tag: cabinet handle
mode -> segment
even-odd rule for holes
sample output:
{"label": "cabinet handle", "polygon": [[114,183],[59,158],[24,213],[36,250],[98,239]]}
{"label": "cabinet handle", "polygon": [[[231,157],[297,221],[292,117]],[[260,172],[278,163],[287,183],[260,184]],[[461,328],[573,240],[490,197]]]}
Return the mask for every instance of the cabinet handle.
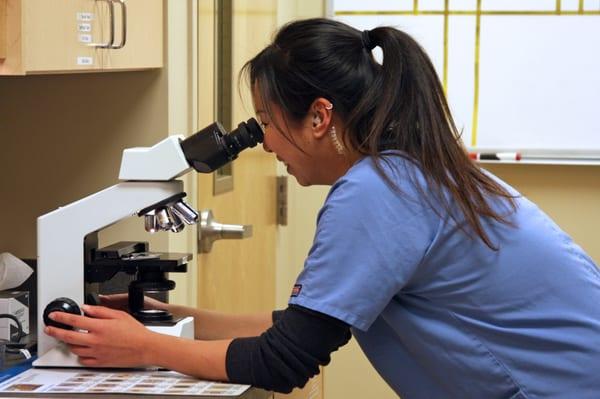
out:
{"label": "cabinet handle", "polygon": [[[112,2],[120,4],[121,8],[122,22],[122,30],[121,41],[119,45],[113,45],[114,39],[113,37],[113,42],[111,42],[110,49],[120,49],[124,47],[126,43],[127,29],[127,14],[125,0],[110,0],[112,5]],[[114,27],[114,20],[113,21],[113,29]],[[114,14],[112,18],[114,19]]]}
{"label": "cabinet handle", "polygon": [[[109,40],[105,43],[92,43],[88,45],[93,47],[98,48],[120,49],[124,47],[126,43],[127,29],[127,11],[126,7],[125,0],[95,0],[98,1],[104,1],[108,4],[109,10]],[[116,45],[114,44],[115,36],[115,26],[114,3],[120,4],[121,8],[121,17],[122,32],[120,44]]]}
{"label": "cabinet handle", "polygon": [[105,43],[91,43],[87,45],[96,48],[112,48],[114,41],[114,11],[113,0],[96,0],[99,1],[103,1],[107,2],[109,9],[109,14],[110,18],[109,25],[109,40]]}

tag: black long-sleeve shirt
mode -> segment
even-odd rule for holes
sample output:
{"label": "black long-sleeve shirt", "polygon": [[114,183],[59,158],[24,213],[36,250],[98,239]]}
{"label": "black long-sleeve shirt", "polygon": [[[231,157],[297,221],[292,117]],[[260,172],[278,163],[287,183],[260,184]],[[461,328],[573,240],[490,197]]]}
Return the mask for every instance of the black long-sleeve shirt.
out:
{"label": "black long-sleeve shirt", "polygon": [[327,315],[296,305],[290,305],[287,309],[273,312],[273,326],[257,337],[239,338],[233,340],[228,348],[226,358],[226,371],[231,382],[247,384],[273,391],[289,393],[296,387],[303,387],[310,378],[319,373],[319,366],[330,363],[330,354],[349,341],[351,337],[350,329],[347,324]]}

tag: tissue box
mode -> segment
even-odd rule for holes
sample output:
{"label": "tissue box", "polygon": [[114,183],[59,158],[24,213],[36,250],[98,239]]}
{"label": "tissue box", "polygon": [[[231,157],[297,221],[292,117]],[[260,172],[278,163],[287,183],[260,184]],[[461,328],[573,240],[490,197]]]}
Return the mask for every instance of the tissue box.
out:
{"label": "tissue box", "polygon": [[[0,314],[10,314],[16,317],[21,322],[24,334],[29,334],[29,292],[23,291],[11,291],[7,292],[0,292]],[[16,340],[18,337],[18,329],[14,320],[7,318],[0,318],[0,339],[7,340]]]}

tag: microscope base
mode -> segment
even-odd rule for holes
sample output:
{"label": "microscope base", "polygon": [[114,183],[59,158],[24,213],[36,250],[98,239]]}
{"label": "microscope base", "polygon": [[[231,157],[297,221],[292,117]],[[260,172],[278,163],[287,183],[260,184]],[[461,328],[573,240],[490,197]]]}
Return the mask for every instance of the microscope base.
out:
{"label": "microscope base", "polygon": [[184,338],[194,339],[194,324],[193,317],[186,317],[178,322],[172,326],[147,326],[147,328],[154,332],[167,335],[175,336],[179,337]]}
{"label": "microscope base", "polygon": [[[33,367],[85,367],[78,362],[78,358],[70,352],[64,343],[60,342],[58,344],[33,362]],[[187,317],[172,326],[148,326],[147,328],[155,332],[162,334],[175,336],[183,338],[194,339],[194,322],[193,317]],[[114,368],[120,366],[103,366]]]}

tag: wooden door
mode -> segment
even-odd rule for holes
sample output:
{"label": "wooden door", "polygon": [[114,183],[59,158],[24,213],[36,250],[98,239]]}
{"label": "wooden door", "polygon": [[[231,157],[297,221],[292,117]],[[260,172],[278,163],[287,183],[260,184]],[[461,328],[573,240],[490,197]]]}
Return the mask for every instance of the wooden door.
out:
{"label": "wooden door", "polygon": [[[242,240],[222,240],[214,243],[211,253],[198,255],[198,307],[231,312],[244,312],[267,311],[274,309],[275,299],[275,176],[276,162],[272,155],[263,151],[261,146],[243,151],[232,165],[233,187],[230,191],[214,195],[214,175],[199,175],[198,208],[203,209],[212,209],[215,219],[222,223],[239,224],[252,224],[253,237]],[[212,2],[199,2],[199,126],[203,127],[215,121],[215,92],[216,82],[214,62],[216,58],[215,37],[215,7]],[[233,75],[217,77],[233,81],[233,94],[237,93],[237,75],[242,63],[263,47],[274,27],[274,12],[261,18],[271,19],[267,24],[257,23],[252,26],[263,33],[264,40],[252,42],[247,33],[245,20],[258,17],[247,12],[238,2],[234,2],[234,33],[231,71]],[[234,125],[251,117],[252,105],[249,99],[245,99],[245,110],[238,95],[232,95],[231,120]],[[253,2],[253,7],[262,2]]]}
{"label": "wooden door", "polygon": [[[251,224],[253,228],[253,237],[242,240],[222,240],[214,243],[211,253],[198,255],[198,307],[235,313],[270,311],[276,308],[276,244],[277,236],[276,213],[276,158],[259,147],[241,152],[239,159],[232,164],[233,190],[219,194],[214,194],[215,178],[211,175],[198,175],[198,209],[212,209],[215,218],[222,223],[237,224]],[[270,42],[277,23],[278,2],[274,0],[237,0],[232,2],[232,45],[231,70],[223,76],[223,71],[215,70],[216,53],[215,34],[227,35],[215,21],[216,10],[212,2],[199,2],[198,77],[198,87],[199,127],[206,126],[215,120],[216,109],[223,106],[215,102],[215,87],[223,89],[223,79],[231,80],[231,119],[233,125],[252,117],[252,104],[247,87],[242,86],[242,100],[238,94],[238,73],[244,63],[251,58]],[[297,389],[289,395],[274,395],[279,399],[322,398],[322,378],[320,374],[309,382],[303,390]]]}

